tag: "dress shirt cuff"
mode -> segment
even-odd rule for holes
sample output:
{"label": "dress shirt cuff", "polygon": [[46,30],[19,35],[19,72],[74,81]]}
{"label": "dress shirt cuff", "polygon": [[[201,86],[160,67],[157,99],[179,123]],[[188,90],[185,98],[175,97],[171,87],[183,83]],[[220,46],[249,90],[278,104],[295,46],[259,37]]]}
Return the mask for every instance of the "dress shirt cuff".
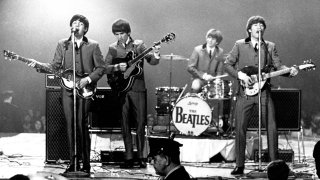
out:
{"label": "dress shirt cuff", "polygon": [[160,52],[154,52],[154,56],[156,59],[160,59]]}
{"label": "dress shirt cuff", "polygon": [[88,77],[90,76],[86,77],[86,79],[89,83],[89,85],[92,81],[90,77]]}

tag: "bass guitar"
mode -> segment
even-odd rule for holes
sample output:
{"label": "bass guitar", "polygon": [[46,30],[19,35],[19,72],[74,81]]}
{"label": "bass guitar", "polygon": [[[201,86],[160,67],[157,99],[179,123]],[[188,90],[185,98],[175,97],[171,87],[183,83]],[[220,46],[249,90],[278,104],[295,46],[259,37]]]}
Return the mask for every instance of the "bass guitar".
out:
{"label": "bass guitar", "polygon": [[133,52],[129,52],[125,58],[117,58],[113,59],[113,64],[122,63],[126,63],[127,67],[126,71],[122,72],[119,71],[112,74],[107,74],[108,83],[113,91],[117,92],[118,93],[123,93],[128,91],[132,87],[135,77],[142,74],[142,69],[141,64],[142,60],[148,53],[152,51],[155,46],[160,45],[160,44],[165,42],[167,43],[175,39],[175,34],[173,33],[169,33],[159,41],[155,42],[153,46],[147,49],[137,56],[135,58]]}
{"label": "bass guitar", "polygon": [[[36,62],[35,68],[37,68],[49,73],[53,74],[61,79],[61,85],[66,89],[70,91],[73,90],[74,83],[73,78],[73,71],[72,69],[68,69],[63,71],[58,71],[54,70],[51,68],[42,65],[36,61],[32,59],[27,58],[20,56],[13,52],[6,50],[3,51],[5,59],[14,60],[19,60],[28,64],[33,63],[31,62]],[[85,99],[89,99],[93,97],[93,96],[96,91],[96,84],[89,84],[87,85],[83,88],[79,88],[79,80],[88,76],[88,74],[80,74],[76,73],[76,78],[75,76],[76,82],[76,91],[78,96]]]}
{"label": "bass guitar", "polygon": [[[242,86],[244,89],[244,91],[247,96],[251,96],[255,95],[259,92],[258,75],[258,67],[248,66],[241,69],[241,73],[242,72],[248,75],[252,79],[253,83],[252,85],[246,86],[245,85],[243,82],[240,82]],[[290,72],[291,70],[291,68],[288,68],[284,69],[272,72],[266,72],[261,75],[262,79],[261,80],[261,84],[260,89],[262,89],[267,79],[270,78],[286,74]],[[293,68],[295,68],[298,70],[315,70],[316,66],[315,65],[311,60],[308,60],[303,62],[303,64]]]}

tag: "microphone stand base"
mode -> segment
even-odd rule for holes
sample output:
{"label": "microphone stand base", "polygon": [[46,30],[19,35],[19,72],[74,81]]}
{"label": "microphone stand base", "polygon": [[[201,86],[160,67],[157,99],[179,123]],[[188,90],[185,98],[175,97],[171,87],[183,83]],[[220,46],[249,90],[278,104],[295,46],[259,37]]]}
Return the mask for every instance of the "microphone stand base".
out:
{"label": "microphone stand base", "polygon": [[85,172],[79,171],[75,171],[73,172],[67,172],[60,174],[63,176],[67,178],[77,178],[86,177],[90,177],[90,174]]}

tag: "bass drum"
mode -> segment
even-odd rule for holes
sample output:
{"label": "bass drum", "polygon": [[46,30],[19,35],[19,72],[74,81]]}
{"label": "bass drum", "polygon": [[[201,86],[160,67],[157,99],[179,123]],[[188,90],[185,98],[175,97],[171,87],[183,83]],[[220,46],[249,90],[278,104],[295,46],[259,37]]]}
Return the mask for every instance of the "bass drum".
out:
{"label": "bass drum", "polygon": [[175,126],[182,134],[196,136],[200,135],[203,132],[210,126],[212,117],[212,112],[210,107],[204,100],[197,96],[187,96],[178,101],[173,110],[172,115],[172,119],[173,123]]}

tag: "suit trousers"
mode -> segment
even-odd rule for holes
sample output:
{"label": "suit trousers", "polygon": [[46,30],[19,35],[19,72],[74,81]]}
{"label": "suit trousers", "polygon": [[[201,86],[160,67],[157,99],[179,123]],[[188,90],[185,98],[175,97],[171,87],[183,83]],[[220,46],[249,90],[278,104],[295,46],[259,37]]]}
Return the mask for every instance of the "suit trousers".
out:
{"label": "suit trousers", "polygon": [[[242,96],[238,97],[236,104],[235,114],[236,122],[236,137],[235,142],[236,162],[237,167],[244,167],[245,161],[246,138],[246,134],[249,117],[254,106],[259,105],[259,99],[258,94],[254,96]],[[277,127],[275,117],[274,105],[272,100],[270,97],[270,93],[266,92],[261,93],[261,116],[262,124],[266,127],[267,131],[267,135],[269,155],[271,161],[277,159],[278,139]]]}
{"label": "suit trousers", "polygon": [[73,94],[65,90],[62,90],[62,96],[63,108],[67,124],[67,131],[70,155],[70,164],[74,164],[74,159],[77,154],[77,159],[81,158],[83,163],[83,167],[90,167],[90,154],[91,142],[89,132],[89,121],[88,117],[91,104],[91,100],[84,99],[77,97],[76,102],[76,111],[77,109],[76,117],[77,115],[76,122],[76,144],[77,150],[75,153],[74,120],[74,116],[73,112],[74,108],[73,99]]}
{"label": "suit trousers", "polygon": [[131,131],[131,126],[129,125],[135,124],[136,130],[136,139],[137,145],[138,158],[143,158],[143,153],[145,142],[145,131],[147,111],[146,110],[146,91],[130,91],[121,96],[120,99],[122,107],[122,116],[121,120],[122,134],[124,142],[126,152],[125,153],[125,160],[133,159],[133,141]]}

